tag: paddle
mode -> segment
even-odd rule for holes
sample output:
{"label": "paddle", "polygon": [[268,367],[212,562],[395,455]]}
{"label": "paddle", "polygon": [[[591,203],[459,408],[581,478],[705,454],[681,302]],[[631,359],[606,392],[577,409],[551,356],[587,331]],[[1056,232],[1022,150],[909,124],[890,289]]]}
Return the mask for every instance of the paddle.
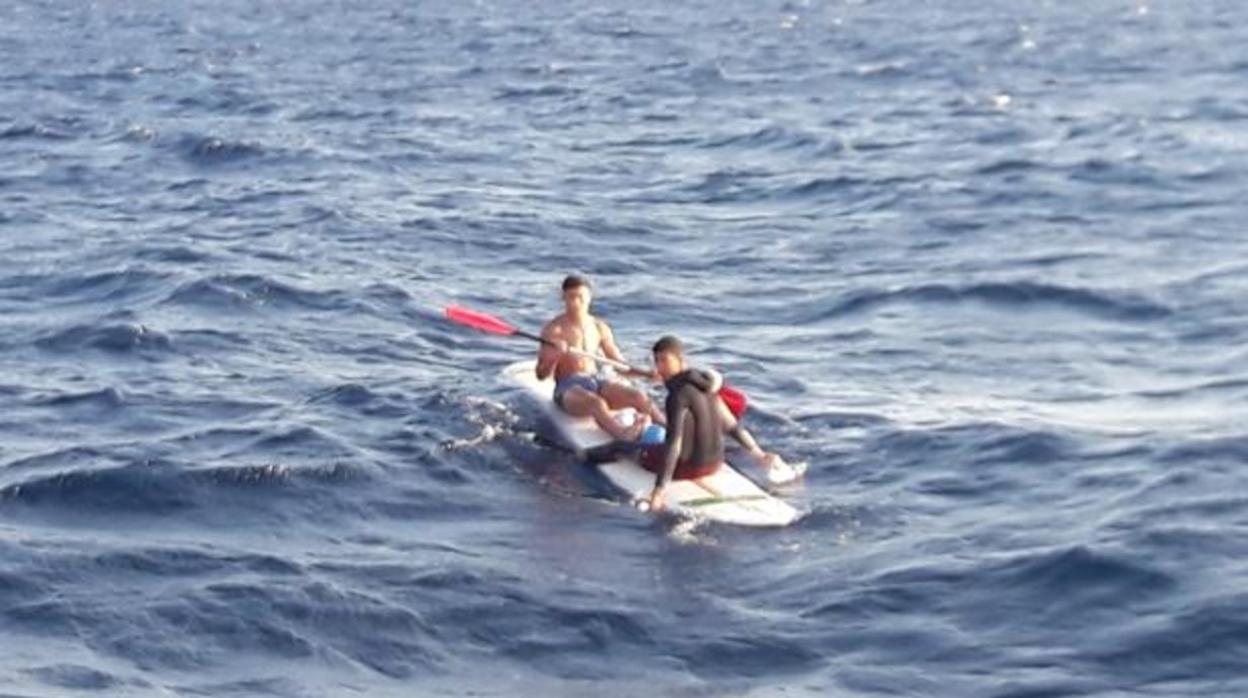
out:
{"label": "paddle", "polygon": [[[518,336],[533,340],[549,346],[556,346],[553,342],[531,333],[523,331],[499,318],[488,314],[453,305],[445,308],[445,317],[453,322],[485,332],[505,336]],[[740,418],[748,405],[748,400],[742,392],[726,384],[719,390],[719,395],[734,416]],[[626,363],[579,350],[568,348],[568,353],[589,358],[609,364],[623,370],[643,374],[650,373],[636,368]]]}

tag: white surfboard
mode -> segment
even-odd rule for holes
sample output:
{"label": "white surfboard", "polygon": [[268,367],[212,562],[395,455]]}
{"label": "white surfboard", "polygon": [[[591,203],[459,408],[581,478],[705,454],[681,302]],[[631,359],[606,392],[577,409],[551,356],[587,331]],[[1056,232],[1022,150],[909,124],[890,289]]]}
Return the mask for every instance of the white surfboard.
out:
{"label": "white surfboard", "polygon": [[[798,510],[765,491],[728,464],[724,465],[712,475],[696,480],[675,480],[665,489],[665,504],[670,511],[682,517],[711,520],[736,525],[775,527],[788,525],[798,518]],[[592,418],[574,418],[564,412],[553,403],[554,380],[537,381],[533,361],[522,361],[504,368],[504,375],[526,391],[558,429],[560,437],[573,449],[584,450],[611,443],[611,437],[597,426]],[[597,466],[604,476],[632,502],[647,500],[655,483],[655,475],[641,467],[631,458],[623,458]]]}

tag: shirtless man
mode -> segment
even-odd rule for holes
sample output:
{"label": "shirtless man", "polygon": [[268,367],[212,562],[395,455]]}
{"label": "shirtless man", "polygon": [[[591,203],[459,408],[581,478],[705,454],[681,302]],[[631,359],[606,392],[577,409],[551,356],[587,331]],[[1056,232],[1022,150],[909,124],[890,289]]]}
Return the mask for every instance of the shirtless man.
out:
{"label": "shirtless man", "polygon": [[[634,441],[651,419],[664,423],[663,415],[642,391],[622,383],[596,377],[597,364],[592,358],[567,352],[573,349],[593,355],[599,353],[617,361],[625,361],[615,343],[611,329],[606,323],[589,313],[593,292],[588,281],[579,275],[569,275],[562,283],[562,294],[565,311],[550,321],[540,333],[544,341],[538,353],[536,376],[541,381],[553,375],[556,381],[554,400],[556,405],[572,416],[592,416],[598,425],[618,441]],[[623,427],[613,419],[612,410],[633,407],[641,417],[630,427]],[[641,372],[627,372],[624,374],[653,379],[652,374]]]}

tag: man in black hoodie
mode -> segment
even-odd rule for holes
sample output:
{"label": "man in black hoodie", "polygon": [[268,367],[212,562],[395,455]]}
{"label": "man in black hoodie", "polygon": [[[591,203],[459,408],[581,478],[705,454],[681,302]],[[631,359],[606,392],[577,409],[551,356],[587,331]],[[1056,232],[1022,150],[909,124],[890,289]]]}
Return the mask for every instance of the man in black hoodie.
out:
{"label": "man in black hoodie", "polygon": [[[764,451],[718,396],[724,380],[716,371],[688,368],[680,340],[671,335],[662,337],[652,348],[657,377],[663,380],[668,391],[665,404],[666,434],[663,444],[645,446],[641,443],[615,441],[587,451],[580,456],[591,462],[605,462],[636,453],[641,467],[657,474],[654,488],[648,501],[651,510],[663,507],[663,491],[672,480],[701,479],[715,473],[724,463],[724,434],[731,436],[742,445],[764,470],[772,483],[788,482],[802,475],[806,465],[791,466],[776,454]],[[714,493],[705,483],[700,483],[705,488]]]}
{"label": "man in black hoodie", "polygon": [[723,381],[719,376],[710,372],[686,367],[682,344],[676,337],[668,335],[660,338],[653,348],[655,366],[668,391],[665,407],[667,425],[665,443],[644,450],[640,459],[641,466],[657,474],[655,486],[649,499],[650,508],[655,511],[663,507],[663,491],[672,479],[698,479],[714,473],[724,462],[723,422],[717,393]]}

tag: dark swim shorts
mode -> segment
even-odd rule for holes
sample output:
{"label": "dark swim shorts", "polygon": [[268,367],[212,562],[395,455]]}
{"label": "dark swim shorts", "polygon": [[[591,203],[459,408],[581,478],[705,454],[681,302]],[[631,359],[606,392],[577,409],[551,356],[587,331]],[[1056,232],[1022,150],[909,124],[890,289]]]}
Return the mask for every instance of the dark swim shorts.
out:
{"label": "dark swim shorts", "polygon": [[553,399],[556,405],[563,409],[562,401],[566,392],[574,387],[579,387],[597,395],[602,386],[602,381],[595,377],[587,374],[572,374],[557,382],[553,395]]}

